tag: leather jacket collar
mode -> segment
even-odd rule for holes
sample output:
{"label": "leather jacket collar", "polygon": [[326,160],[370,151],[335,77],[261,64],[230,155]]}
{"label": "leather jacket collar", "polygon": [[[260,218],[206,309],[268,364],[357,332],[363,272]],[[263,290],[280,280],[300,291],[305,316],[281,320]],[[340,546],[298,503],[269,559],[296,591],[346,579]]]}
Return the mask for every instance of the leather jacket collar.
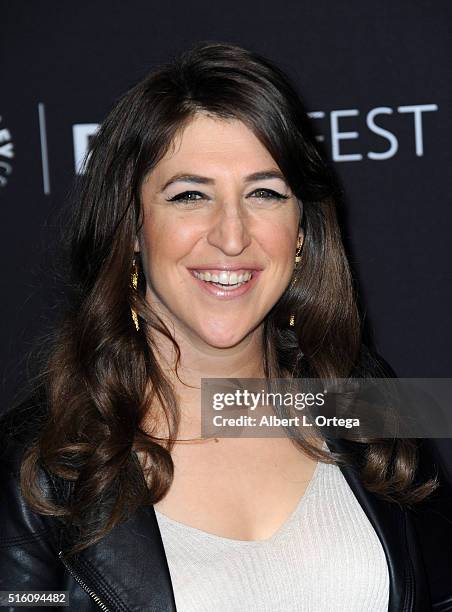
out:
{"label": "leather jacket collar", "polygon": [[[176,610],[174,595],[168,566],[162,540],[153,506],[140,508],[130,519],[114,528],[108,535],[76,556],[67,558],[66,553],[71,543],[69,539],[60,552],[60,558],[72,576],[92,598],[101,609],[113,611],[136,611],[149,610],[171,612]],[[340,469],[373,526],[383,546],[389,569],[390,587],[388,612],[424,612],[432,608],[428,599],[428,586],[418,548],[415,544],[414,528],[405,509],[396,503],[388,502],[367,491],[361,484],[354,468],[340,465]],[[331,451],[359,454],[361,445],[351,441],[337,439],[326,442]]]}

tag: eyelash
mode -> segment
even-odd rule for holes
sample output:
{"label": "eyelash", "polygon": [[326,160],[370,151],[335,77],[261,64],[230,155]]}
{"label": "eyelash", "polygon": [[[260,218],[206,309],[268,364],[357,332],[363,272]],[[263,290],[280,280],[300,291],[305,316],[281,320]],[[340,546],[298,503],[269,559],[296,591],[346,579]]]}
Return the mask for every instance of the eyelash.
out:
{"label": "eyelash", "polygon": [[[187,197],[183,197],[189,194],[193,194],[204,195],[197,191],[185,191],[166,201],[171,202],[187,202],[191,203],[196,202],[201,200],[203,198],[195,199],[191,199]],[[261,192],[265,192],[269,194],[269,196],[261,199],[267,199],[286,200],[290,196],[281,194],[275,191],[270,189],[260,188],[251,193]]]}

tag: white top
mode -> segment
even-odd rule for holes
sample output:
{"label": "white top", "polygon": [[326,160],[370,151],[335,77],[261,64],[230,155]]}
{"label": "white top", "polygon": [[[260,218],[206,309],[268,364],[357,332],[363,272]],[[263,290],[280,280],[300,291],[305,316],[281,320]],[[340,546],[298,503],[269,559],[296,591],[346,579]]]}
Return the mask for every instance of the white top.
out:
{"label": "white top", "polygon": [[254,541],[231,539],[208,533],[174,520],[155,510],[168,562],[178,612],[387,612],[389,597],[389,575],[385,554],[378,537],[338,466],[319,462],[312,478],[292,514],[273,536],[266,540]]}

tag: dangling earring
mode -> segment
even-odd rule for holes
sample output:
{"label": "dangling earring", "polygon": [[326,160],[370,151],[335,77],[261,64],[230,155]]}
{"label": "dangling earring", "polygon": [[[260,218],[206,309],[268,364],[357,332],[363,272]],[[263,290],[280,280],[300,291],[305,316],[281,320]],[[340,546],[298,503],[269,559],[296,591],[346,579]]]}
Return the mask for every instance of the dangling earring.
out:
{"label": "dangling earring", "polygon": [[[295,270],[297,269],[298,265],[301,260],[301,256],[300,254],[303,243],[299,235],[297,243],[297,250],[295,256]],[[291,313],[289,320],[289,326],[292,326],[291,327],[295,326],[295,315]],[[295,279],[291,282],[293,283]]]}
{"label": "dangling earring", "polygon": [[[133,287],[135,291],[137,290],[138,282],[138,269],[137,267],[135,257],[133,260],[131,278],[131,282]],[[131,308],[131,315],[137,331],[139,331],[140,328],[137,314],[134,309]]]}

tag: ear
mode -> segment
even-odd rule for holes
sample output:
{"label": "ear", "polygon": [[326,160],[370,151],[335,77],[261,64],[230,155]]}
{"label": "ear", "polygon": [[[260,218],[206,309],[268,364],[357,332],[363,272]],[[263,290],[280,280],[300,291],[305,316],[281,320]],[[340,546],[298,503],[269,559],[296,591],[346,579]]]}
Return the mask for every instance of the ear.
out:
{"label": "ear", "polygon": [[138,239],[138,237],[136,237],[134,247],[134,251],[137,252],[135,253],[140,252],[140,247]]}

